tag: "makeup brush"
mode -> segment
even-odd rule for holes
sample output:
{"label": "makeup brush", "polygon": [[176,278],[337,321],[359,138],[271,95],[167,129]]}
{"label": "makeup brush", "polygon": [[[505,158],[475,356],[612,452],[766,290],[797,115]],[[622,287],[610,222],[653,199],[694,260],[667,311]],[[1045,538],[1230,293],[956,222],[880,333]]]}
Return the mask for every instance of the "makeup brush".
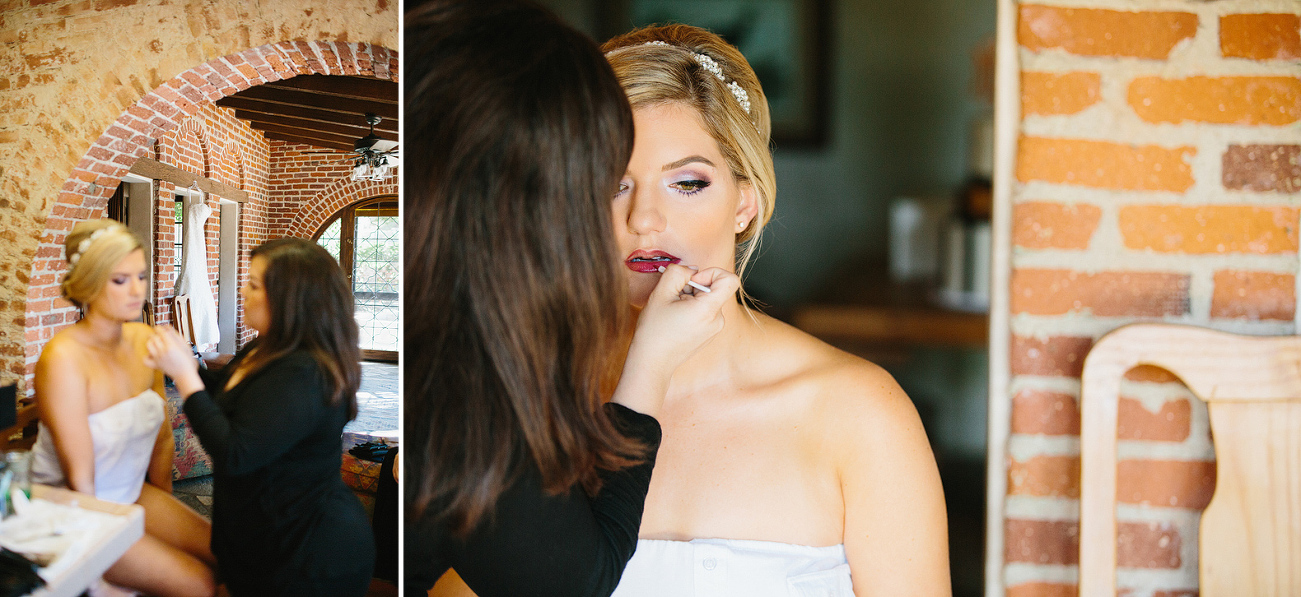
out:
{"label": "makeup brush", "polygon": [[[698,290],[708,293],[713,291],[708,287],[695,282],[690,280],[686,283],[690,286]],[[662,266],[658,268],[658,272],[662,273],[667,270]],[[692,269],[696,269],[695,267],[689,266]]]}

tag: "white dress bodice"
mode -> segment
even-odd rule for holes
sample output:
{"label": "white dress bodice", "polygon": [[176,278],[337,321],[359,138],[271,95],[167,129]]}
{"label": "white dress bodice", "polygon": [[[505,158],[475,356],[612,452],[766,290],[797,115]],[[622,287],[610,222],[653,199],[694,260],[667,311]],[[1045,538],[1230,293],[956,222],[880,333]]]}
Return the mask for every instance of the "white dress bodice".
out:
{"label": "white dress bodice", "polygon": [[[95,496],[100,499],[125,504],[134,503],[139,497],[165,414],[165,402],[154,390],[148,389],[135,396],[89,415],[88,419],[94,454],[94,470]],[[51,434],[45,424],[41,423],[33,450],[31,473],[34,482],[56,486],[67,486],[66,478],[60,464]]]}
{"label": "white dress bodice", "polygon": [[853,597],[851,577],[843,545],[816,547],[766,541],[715,539],[697,539],[689,541],[644,540],[640,541],[613,597]]}

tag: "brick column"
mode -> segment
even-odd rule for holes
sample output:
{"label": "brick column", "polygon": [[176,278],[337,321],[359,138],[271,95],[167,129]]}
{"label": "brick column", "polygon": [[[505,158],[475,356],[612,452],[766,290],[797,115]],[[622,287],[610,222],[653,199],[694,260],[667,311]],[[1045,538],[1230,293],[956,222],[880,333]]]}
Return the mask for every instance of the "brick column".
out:
{"label": "brick column", "polygon": [[[1078,571],[1079,463],[1079,377],[1083,359],[1098,336],[1134,321],[1169,321],[1253,334],[1295,334],[1299,228],[1301,224],[1301,4],[1293,1],[1154,1],[1081,0],[1019,5],[1022,117],[1012,196],[1009,391],[1012,421],[1007,455],[1008,467],[1003,578],[1009,596],[1075,595]],[[1215,464],[1206,409],[1175,377],[1155,368],[1132,369],[1121,385],[1118,478],[1118,582],[1122,595],[1191,595],[1197,591],[1197,526],[1215,487]]]}

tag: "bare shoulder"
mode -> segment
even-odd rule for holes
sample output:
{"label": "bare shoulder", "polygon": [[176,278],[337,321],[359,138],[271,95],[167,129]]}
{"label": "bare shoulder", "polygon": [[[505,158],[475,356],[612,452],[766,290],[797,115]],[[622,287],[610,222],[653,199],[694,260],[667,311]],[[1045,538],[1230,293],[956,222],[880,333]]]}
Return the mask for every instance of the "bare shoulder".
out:
{"label": "bare shoulder", "polygon": [[913,410],[911,403],[889,372],[876,364],[832,346],[786,323],[765,316],[761,321],[766,356],[773,355],[773,362],[766,365],[773,371],[779,371],[817,392],[820,404],[837,411],[891,416],[891,410]]}
{"label": "bare shoulder", "polygon": [[38,364],[57,365],[65,361],[80,359],[84,357],[84,345],[80,337],[80,330],[70,326],[54,334],[42,349]]}
{"label": "bare shoulder", "polygon": [[138,322],[127,322],[123,324],[123,334],[124,338],[139,350],[145,351],[148,340],[154,336],[156,332],[152,327],[146,324]]}
{"label": "bare shoulder", "polygon": [[87,387],[88,381],[83,364],[89,359],[84,345],[80,339],[80,330],[70,327],[62,330],[54,335],[43,348],[35,368],[34,390],[37,398],[37,403],[42,407],[42,417],[48,416],[55,404],[75,404],[83,402],[75,398],[82,395],[79,389]]}
{"label": "bare shoulder", "polygon": [[809,414],[827,439],[847,448],[861,449],[900,442],[926,442],[925,433],[914,405],[890,373],[878,365],[832,346],[787,324],[766,317],[762,325],[775,353],[781,354],[791,368],[785,373],[810,396]]}
{"label": "bare shoulder", "polygon": [[129,338],[133,341],[145,341],[154,336],[156,332],[153,327],[141,322],[127,322],[123,324],[123,336]]}

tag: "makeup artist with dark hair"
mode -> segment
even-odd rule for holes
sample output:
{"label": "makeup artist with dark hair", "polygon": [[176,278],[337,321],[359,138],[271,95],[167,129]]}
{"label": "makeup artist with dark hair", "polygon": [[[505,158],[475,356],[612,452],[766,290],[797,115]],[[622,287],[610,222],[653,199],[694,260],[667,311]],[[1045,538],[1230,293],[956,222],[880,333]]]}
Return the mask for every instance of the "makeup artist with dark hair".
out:
{"label": "makeup artist with dark hair", "polygon": [[376,552],[370,525],[362,505],[340,478],[342,427],[356,416],[356,393],[360,378],[360,353],[352,290],[337,262],[324,248],[307,239],[285,238],[266,242],[251,251],[248,283],[242,288],[244,323],[258,332],[258,338],[244,347],[219,375],[201,375],[187,345],[170,327],[159,327],[148,345],[150,360],[172,377],[185,402],[184,411],[214,466],[212,548],[222,578],[231,595],[322,596],[352,597],[367,594]]}
{"label": "makeup artist with dark hair", "polygon": [[[611,204],[632,152],[632,113],[607,62],[591,41],[536,5],[516,1],[437,0],[408,8],[405,27],[405,157],[411,167],[404,180],[404,352],[405,578],[407,595],[421,595],[452,567],[480,597],[543,595],[609,595],[633,551],[661,430],[654,418],[674,369],[721,328],[720,310],[739,286],[736,276],[717,268],[696,272],[666,260],[664,276],[640,317],[620,378],[611,357],[625,345],[626,298],[611,227]],[[710,293],[687,291],[689,280],[713,289]]]}

